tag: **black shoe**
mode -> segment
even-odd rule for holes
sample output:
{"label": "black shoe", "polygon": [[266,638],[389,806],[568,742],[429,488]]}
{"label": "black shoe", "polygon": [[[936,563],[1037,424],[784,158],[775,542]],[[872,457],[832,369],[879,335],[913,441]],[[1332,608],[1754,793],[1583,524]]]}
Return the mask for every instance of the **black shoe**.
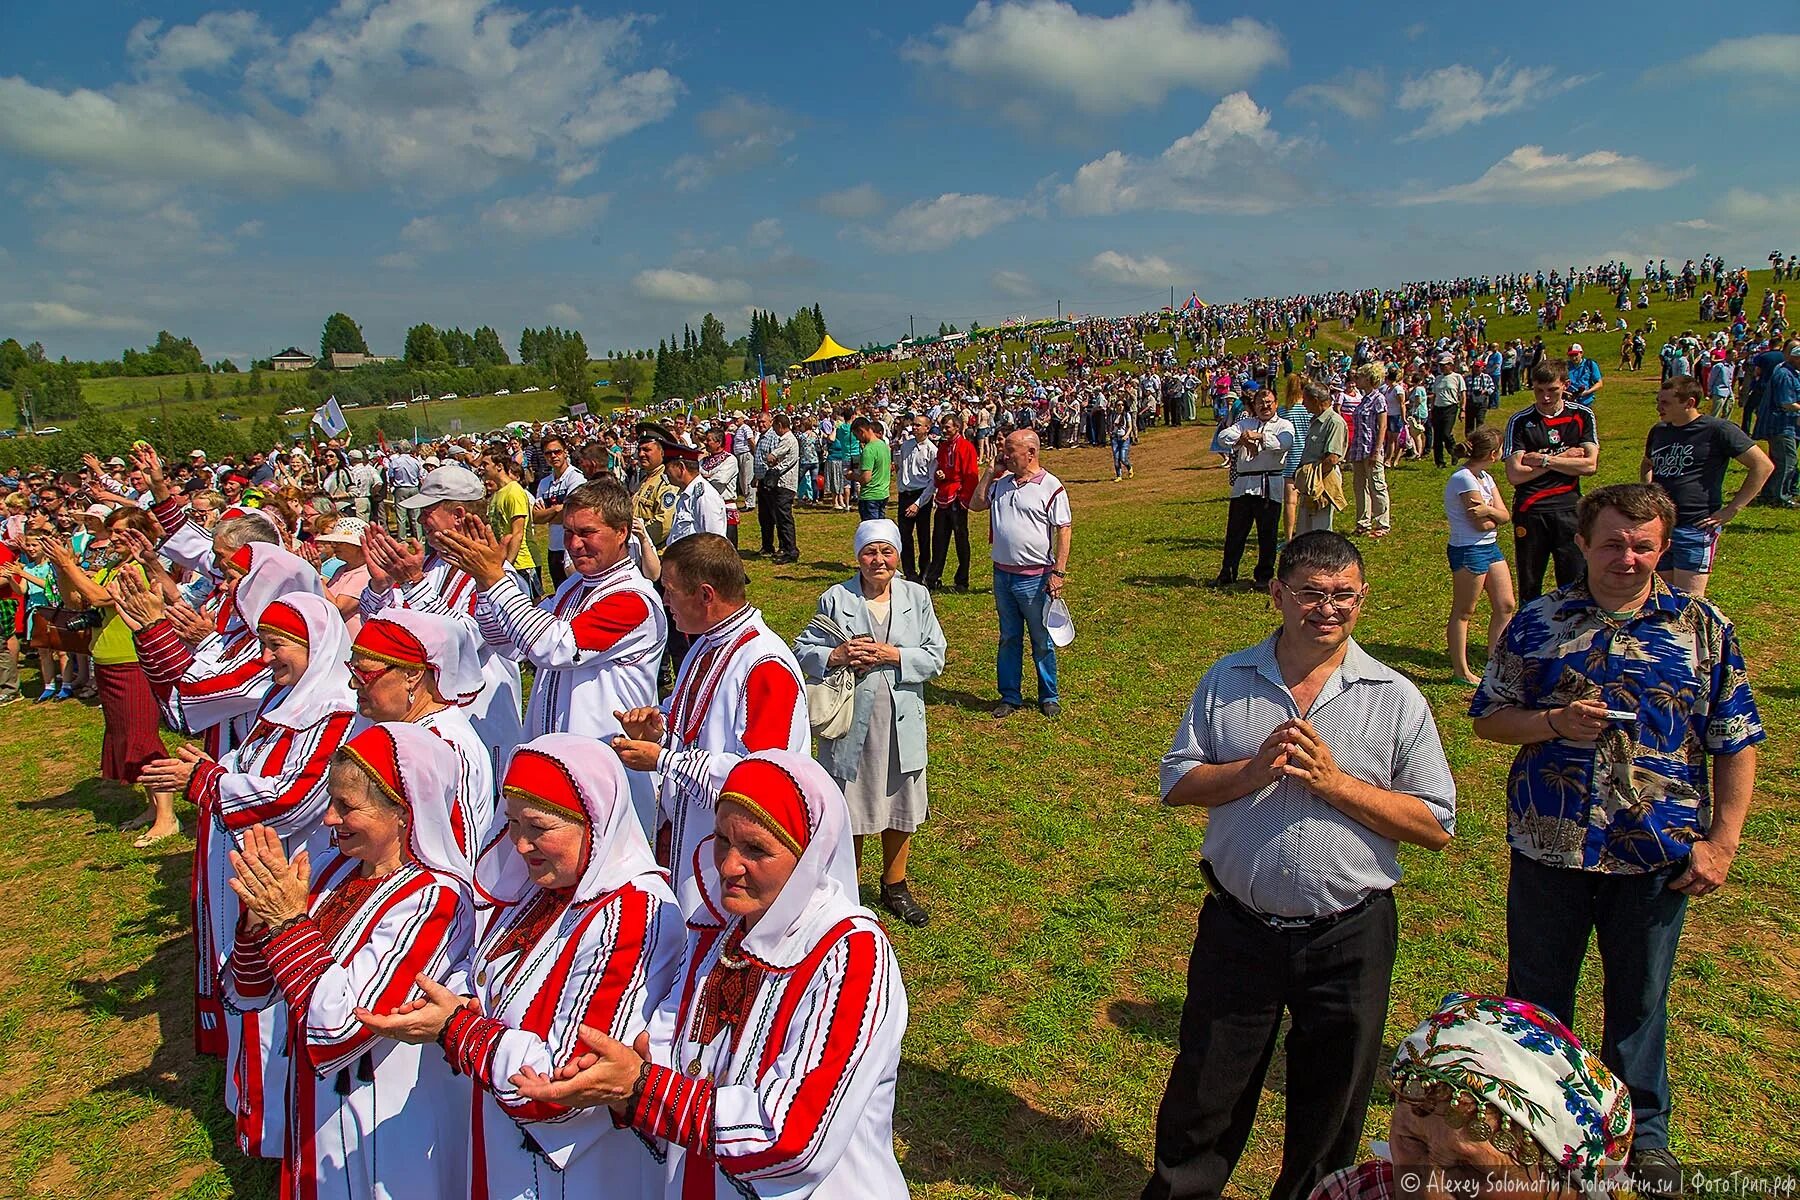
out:
{"label": "black shoe", "polygon": [[880,896],[882,906],[905,923],[915,927],[923,926],[929,922],[929,913],[912,896],[906,880],[892,885],[882,884]]}
{"label": "black shoe", "polygon": [[1002,701],[991,710],[992,716],[997,719],[1004,719],[1019,711],[1019,706],[1008,702]]}
{"label": "black shoe", "polygon": [[1633,1190],[1642,1197],[1678,1196],[1683,1190],[1683,1173],[1681,1163],[1667,1148],[1633,1149],[1630,1156],[1628,1170]]}
{"label": "black shoe", "polygon": [[1040,710],[1043,716],[1051,720],[1059,719],[1061,714],[1061,708],[1059,703],[1055,701],[1048,701],[1040,704]]}
{"label": "black shoe", "polygon": [[1216,590],[1225,590],[1233,588],[1236,584],[1236,580],[1223,576],[1219,576],[1208,582],[1206,586]]}
{"label": "black shoe", "polygon": [[967,594],[969,591],[969,585],[965,583],[958,583],[954,585],[954,592],[958,594]]}

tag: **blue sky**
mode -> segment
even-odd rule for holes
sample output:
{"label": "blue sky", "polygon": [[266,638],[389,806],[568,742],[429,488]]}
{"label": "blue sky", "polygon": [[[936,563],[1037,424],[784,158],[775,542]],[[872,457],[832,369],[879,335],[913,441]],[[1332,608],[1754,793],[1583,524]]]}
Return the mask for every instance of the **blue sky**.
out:
{"label": "blue sky", "polygon": [[523,325],[581,328],[593,353],[645,345],[712,310],[738,335],[751,309],[822,303],[834,334],[849,344],[892,340],[908,328],[1065,312],[1137,312],[1191,292],[1222,299],[1513,268],[1716,252],[1758,266],[1769,249],[1797,250],[1800,162],[1780,144],[1800,90],[1800,13],[1771,25],[1716,8],[1701,35],[1690,6],[1651,0],[1626,20],[1574,10],[1495,25],[1492,8],[1444,5],[1439,12],[1311,3],[1248,10],[1164,0],[1104,4],[1022,0],[868,6],[675,4],[639,9],[533,7],[522,0],[356,0],[250,8],[64,0],[6,12],[8,62],[0,76],[0,331],[73,357],[110,357],[166,327],[241,363],[292,344],[314,348],[327,313],[349,311],[378,352],[397,352],[408,324],[494,325],[512,348]]}

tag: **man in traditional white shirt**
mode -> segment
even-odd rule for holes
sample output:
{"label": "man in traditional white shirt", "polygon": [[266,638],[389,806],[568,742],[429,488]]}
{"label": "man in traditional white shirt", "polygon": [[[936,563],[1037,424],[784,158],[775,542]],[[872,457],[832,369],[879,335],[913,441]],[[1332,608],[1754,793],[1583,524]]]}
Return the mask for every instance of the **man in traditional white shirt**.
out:
{"label": "man in traditional white shirt", "polygon": [[1271,390],[1258,389],[1250,403],[1250,412],[1220,433],[1217,441],[1231,454],[1231,499],[1229,503],[1223,562],[1219,574],[1209,586],[1222,589],[1236,586],[1239,567],[1252,527],[1257,531],[1258,559],[1253,578],[1257,588],[1266,590],[1274,575],[1276,547],[1283,507],[1285,460],[1296,436],[1292,423],[1277,414],[1275,396]]}

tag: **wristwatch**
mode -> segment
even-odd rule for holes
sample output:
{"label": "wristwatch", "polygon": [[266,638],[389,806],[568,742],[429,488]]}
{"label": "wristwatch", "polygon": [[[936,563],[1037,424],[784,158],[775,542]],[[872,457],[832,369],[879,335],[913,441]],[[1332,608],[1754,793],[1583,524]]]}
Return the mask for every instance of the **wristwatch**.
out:
{"label": "wristwatch", "polygon": [[1059,578],[1066,578],[1066,572],[1058,569],[1052,568],[1050,574]]}

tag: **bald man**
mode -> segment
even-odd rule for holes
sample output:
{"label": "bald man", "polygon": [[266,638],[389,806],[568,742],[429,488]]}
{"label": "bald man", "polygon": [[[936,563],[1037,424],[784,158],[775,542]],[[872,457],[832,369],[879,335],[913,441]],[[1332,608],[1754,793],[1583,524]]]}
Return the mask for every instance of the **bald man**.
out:
{"label": "bald man", "polygon": [[988,511],[994,572],[994,593],[1000,628],[996,679],[1001,700],[992,711],[997,720],[1007,718],[1022,707],[1022,654],[1024,634],[1029,631],[1038,685],[1038,708],[1048,718],[1060,717],[1055,651],[1044,622],[1049,603],[1063,594],[1072,535],[1072,519],[1069,499],[1062,483],[1039,464],[1040,444],[1036,432],[1021,430],[1010,433],[985,471],[969,507],[975,512]]}

